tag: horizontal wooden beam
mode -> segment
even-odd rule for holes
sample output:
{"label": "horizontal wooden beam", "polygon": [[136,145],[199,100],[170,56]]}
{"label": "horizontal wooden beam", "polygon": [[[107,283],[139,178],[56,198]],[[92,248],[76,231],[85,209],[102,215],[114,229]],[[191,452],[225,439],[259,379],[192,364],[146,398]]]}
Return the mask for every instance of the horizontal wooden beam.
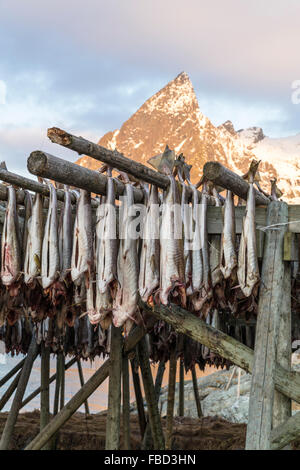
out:
{"label": "horizontal wooden beam", "polygon": [[[30,173],[43,177],[51,179],[61,183],[83,189],[96,194],[106,195],[107,177],[99,172],[83,167],[41,151],[35,151],[30,154],[27,162],[27,166]],[[123,194],[126,186],[120,180],[115,179],[117,197]],[[134,196],[135,202],[142,202],[144,197],[142,189],[134,188]]]}
{"label": "horizontal wooden beam", "polygon": [[[248,372],[252,372],[254,354],[252,349],[249,348],[230,336],[208,325],[194,315],[178,306],[172,304],[167,307],[160,305],[156,305],[152,308],[140,300],[140,305],[146,312],[151,313],[158,319],[162,320],[173,326],[176,332],[184,334],[207,347],[217,354],[232,362]],[[275,383],[276,389],[296,402],[300,403],[300,374],[294,371],[287,371],[277,363],[275,371]]]}
{"label": "horizontal wooden beam", "polygon": [[[215,184],[233,192],[233,193],[246,201],[249,185],[243,178],[227,168],[220,163],[215,161],[210,161],[205,163],[203,170],[203,176],[209,180],[214,182]],[[260,192],[255,189],[255,199],[257,205],[269,205],[270,200]]]}
{"label": "horizontal wooden beam", "polygon": [[271,431],[271,450],[276,450],[284,448],[287,445],[300,437],[300,411],[299,411],[291,417],[281,425],[277,427]]}

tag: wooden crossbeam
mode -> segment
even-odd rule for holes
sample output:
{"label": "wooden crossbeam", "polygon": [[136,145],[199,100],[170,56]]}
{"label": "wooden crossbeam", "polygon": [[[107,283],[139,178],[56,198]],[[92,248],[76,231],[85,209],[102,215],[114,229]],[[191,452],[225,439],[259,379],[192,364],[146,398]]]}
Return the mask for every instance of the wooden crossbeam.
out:
{"label": "wooden crossbeam", "polygon": [[277,427],[271,431],[271,450],[283,449],[286,445],[300,437],[300,410],[296,414],[291,417],[281,425]]}

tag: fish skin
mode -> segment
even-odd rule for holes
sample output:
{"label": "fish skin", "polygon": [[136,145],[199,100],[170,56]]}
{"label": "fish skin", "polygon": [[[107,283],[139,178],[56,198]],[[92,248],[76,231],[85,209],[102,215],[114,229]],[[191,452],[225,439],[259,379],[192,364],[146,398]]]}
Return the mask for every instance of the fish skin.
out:
{"label": "fish skin", "polygon": [[[186,303],[185,290],[185,281],[184,252],[182,234],[182,224],[181,211],[177,214],[180,203],[180,197],[176,181],[174,177],[169,175],[170,183],[168,188],[164,194],[164,202],[162,208],[162,216],[160,236],[160,300],[163,305],[168,305],[170,292],[180,294],[183,307]],[[176,212],[173,210],[176,206]],[[180,223],[181,225],[181,234],[180,231]]]}
{"label": "fish skin", "polygon": [[17,210],[16,193],[14,187],[10,186],[8,188],[8,200],[4,223],[1,244],[1,277],[2,283],[6,286],[10,286],[20,278],[21,274],[21,251],[20,234]]}
{"label": "fish skin", "polygon": [[257,254],[256,243],[255,205],[255,192],[252,181],[249,184],[249,189],[247,198],[246,211],[243,221],[243,225],[239,248],[237,273],[239,285],[244,295],[248,298],[252,293],[254,288],[258,283],[260,278]]}
{"label": "fish skin", "polygon": [[72,212],[71,193],[68,186],[65,185],[64,205],[62,213],[61,222],[59,229],[59,240],[60,262],[60,281],[64,281],[70,272],[71,268],[72,251],[73,241],[73,233]]}
{"label": "fish skin", "polygon": [[81,276],[89,271],[93,254],[93,242],[92,223],[91,200],[90,193],[81,189],[77,209],[74,228],[72,255],[71,264],[71,277],[73,282],[80,281]]}
{"label": "fish skin", "polygon": [[118,285],[116,295],[113,301],[113,324],[117,327],[122,326],[126,321],[134,316],[137,308],[138,296],[138,286],[139,264],[137,249],[137,241],[130,233],[130,229],[131,223],[134,218],[130,213],[131,209],[134,204],[133,187],[131,183],[125,183],[125,196],[122,207],[122,222],[120,226],[122,230],[122,237],[120,237],[117,265]]}
{"label": "fish skin", "polygon": [[225,279],[230,278],[233,272],[237,266],[237,256],[235,246],[235,212],[233,196],[232,192],[228,190],[226,196],[224,208],[224,218],[222,235],[221,246],[221,260],[220,269]]}
{"label": "fish skin", "polygon": [[36,193],[32,208],[32,212],[31,217],[28,222],[28,235],[25,254],[24,267],[24,281],[26,285],[32,284],[35,278],[40,275],[41,268],[38,264],[37,260],[41,261],[41,257],[43,238],[43,199],[41,194]]}
{"label": "fish skin", "polygon": [[193,227],[192,262],[192,284],[191,289],[193,294],[200,291],[202,285],[203,279],[203,262],[201,250],[200,230],[201,220],[201,206],[199,203],[199,195],[197,190],[195,186],[191,185],[193,193],[193,198],[192,202],[193,206]]}
{"label": "fish skin", "polygon": [[42,287],[45,289],[49,288],[55,281],[59,274],[60,261],[59,256],[58,231],[57,199],[56,191],[54,187],[51,183],[47,183],[50,191],[50,196],[49,205],[42,246],[41,274],[42,282]]}
{"label": "fish skin", "polygon": [[186,184],[182,184],[182,190],[181,205],[182,217],[184,233],[184,256],[185,274],[185,278],[186,292],[188,296],[192,293],[192,252],[191,248],[192,230],[193,219],[191,209],[192,209],[189,204],[189,200],[187,188]]}
{"label": "fish skin", "polygon": [[159,286],[160,252],[159,227],[159,207],[158,188],[152,184],[147,204],[143,227],[142,242],[142,246],[140,258],[139,289],[139,293],[143,301],[147,302],[153,293]]}
{"label": "fish skin", "polygon": [[30,228],[29,227],[30,223],[29,223],[32,213],[32,198],[31,194],[27,191],[26,190],[24,191],[25,195],[24,201],[25,209],[24,226],[23,230],[22,243],[22,266],[24,266],[25,254],[26,254],[27,242],[29,235]]}

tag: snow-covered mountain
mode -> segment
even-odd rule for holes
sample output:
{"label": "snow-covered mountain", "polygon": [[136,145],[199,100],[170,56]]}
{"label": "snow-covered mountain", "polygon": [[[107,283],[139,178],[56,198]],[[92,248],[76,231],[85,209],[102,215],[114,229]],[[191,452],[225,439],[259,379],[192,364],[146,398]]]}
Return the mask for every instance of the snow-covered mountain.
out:
{"label": "snow-covered mountain", "polygon": [[[162,152],[167,144],[178,153],[183,153],[188,163],[193,165],[191,174],[194,181],[198,180],[201,175],[204,163],[209,160],[219,161],[239,174],[244,174],[247,170],[251,159],[256,157],[262,160],[260,167],[261,184],[267,191],[269,187],[269,179],[274,176],[278,178],[278,185],[284,193],[284,199],[300,204],[300,133],[293,137],[278,139],[272,139],[265,136],[261,128],[254,127],[244,130],[235,131],[233,124],[229,120],[217,127],[201,112],[192,84],[187,74],[183,72],[149,99],[124,123],[120,129],[107,133],[100,139],[99,144],[110,149],[116,149],[126,156],[146,164],[147,160],[154,155]],[[80,165],[95,169],[99,167],[99,162],[85,156],[77,160]]]}

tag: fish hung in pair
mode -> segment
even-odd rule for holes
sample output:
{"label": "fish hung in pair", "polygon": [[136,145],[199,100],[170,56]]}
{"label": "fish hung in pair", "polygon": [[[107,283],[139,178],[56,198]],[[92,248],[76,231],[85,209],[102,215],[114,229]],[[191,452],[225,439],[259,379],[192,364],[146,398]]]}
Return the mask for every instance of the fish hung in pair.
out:
{"label": "fish hung in pair", "polygon": [[201,214],[200,207],[201,209],[199,194],[195,186],[191,185],[193,195],[192,198],[192,273],[191,294],[194,294],[200,291],[202,285],[203,279],[203,261],[202,256],[200,234]]}
{"label": "fish hung in pair", "polygon": [[21,277],[21,255],[22,257],[21,248],[20,231],[18,218],[16,198],[16,189],[12,186],[8,186],[8,199],[3,229],[1,244],[1,278],[3,285],[8,288],[12,296],[17,294],[20,286],[18,282]]}
{"label": "fish hung in pair", "polygon": [[27,285],[31,285],[35,284],[35,280],[41,275],[41,254],[42,248],[44,227],[43,220],[43,199],[41,194],[36,193],[32,208],[31,218],[28,221],[28,233],[25,253],[24,268],[24,283]]}
{"label": "fish hung in pair", "polygon": [[259,162],[254,161],[251,164],[248,174],[249,180],[249,188],[247,198],[246,211],[244,216],[238,256],[238,268],[237,273],[239,285],[244,295],[248,297],[251,295],[254,289],[258,284],[260,278],[257,254],[256,241],[255,207],[255,190],[253,185]]}
{"label": "fish hung in pair", "polygon": [[43,290],[49,289],[56,280],[58,278],[60,265],[58,238],[58,225],[57,202],[56,190],[50,182],[48,185],[50,193],[49,205],[42,246],[41,275]]}
{"label": "fish hung in pair", "polygon": [[160,253],[159,226],[159,207],[158,188],[152,184],[147,203],[146,212],[143,224],[142,243],[140,259],[139,287],[139,291],[141,298],[144,302],[147,302],[159,286]]}
{"label": "fish hung in pair", "polygon": [[137,308],[138,294],[139,261],[137,251],[137,234],[133,232],[134,208],[134,197],[132,184],[125,182],[125,194],[122,203],[120,221],[120,232],[119,249],[117,263],[117,267],[118,285],[113,304],[113,322],[116,327],[122,326],[125,322],[130,327],[135,320],[135,316]]}
{"label": "fish hung in pair", "polygon": [[235,210],[233,196],[232,192],[228,190],[226,196],[224,207],[224,216],[222,236],[221,247],[221,261],[220,268],[225,279],[227,279],[231,277],[235,277],[235,273],[237,266],[236,242],[235,237]]}
{"label": "fish hung in pair", "polygon": [[73,240],[73,229],[72,212],[71,193],[68,186],[65,185],[64,190],[64,204],[61,216],[60,224],[59,229],[59,242],[60,264],[60,281],[64,281],[67,283],[67,277],[70,277],[71,267],[72,252]]}
{"label": "fish hung in pair", "polygon": [[173,176],[169,175],[170,184],[165,192],[163,197],[161,227],[160,236],[160,287],[159,294],[160,302],[164,305],[168,305],[172,294],[172,300],[179,299],[182,306],[186,305],[185,279],[184,250],[182,234],[183,233],[180,196],[176,180]]}
{"label": "fish hung in pair", "polygon": [[189,200],[187,188],[186,184],[182,184],[182,188],[181,207],[183,227],[184,251],[185,280],[186,294],[189,295],[192,293],[192,252],[191,248],[192,226],[193,220],[191,210],[192,208],[189,204]]}

